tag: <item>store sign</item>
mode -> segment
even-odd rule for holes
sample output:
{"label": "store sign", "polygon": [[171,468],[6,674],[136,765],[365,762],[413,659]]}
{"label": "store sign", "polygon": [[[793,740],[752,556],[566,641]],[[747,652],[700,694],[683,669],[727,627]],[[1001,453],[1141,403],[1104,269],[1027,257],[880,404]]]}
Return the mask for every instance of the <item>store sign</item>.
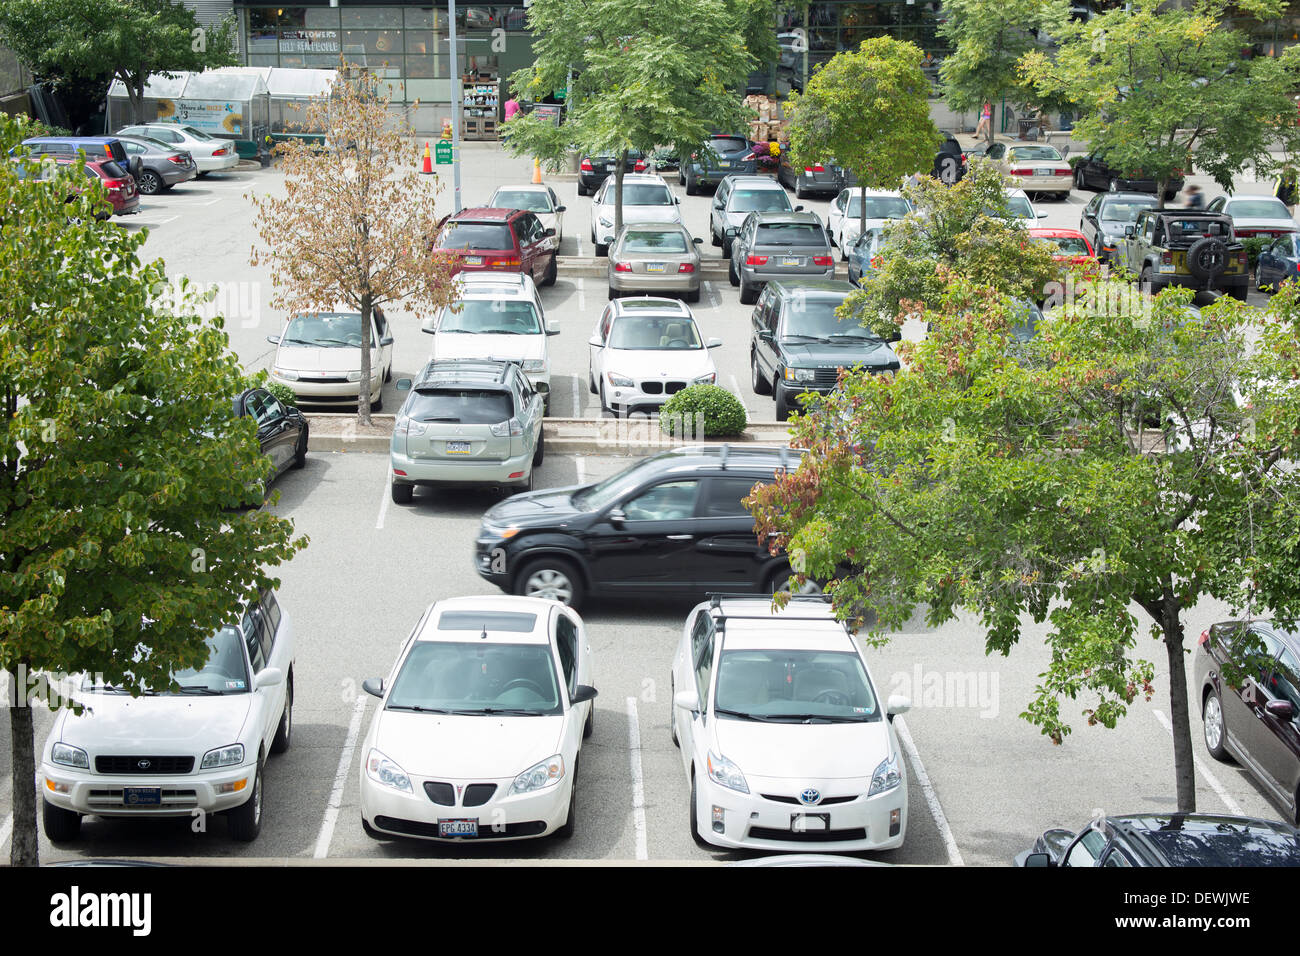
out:
{"label": "store sign", "polygon": [[281,52],[300,53],[340,53],[340,47],[338,31],[332,30],[287,30],[280,33],[279,48]]}
{"label": "store sign", "polygon": [[176,100],[158,99],[158,121],[176,123],[214,134],[229,135],[242,135],[244,131],[244,118],[241,104],[221,101],[195,100]]}
{"label": "store sign", "polygon": [[449,141],[440,141],[435,144],[435,151],[436,163],[440,165],[448,165],[453,163],[453,144]]}

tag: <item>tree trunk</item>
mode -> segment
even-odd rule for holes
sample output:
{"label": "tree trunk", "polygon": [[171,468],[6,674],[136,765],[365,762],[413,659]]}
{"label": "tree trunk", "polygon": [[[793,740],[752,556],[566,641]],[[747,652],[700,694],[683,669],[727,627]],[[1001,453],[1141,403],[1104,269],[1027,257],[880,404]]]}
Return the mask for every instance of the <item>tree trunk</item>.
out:
{"label": "tree trunk", "polygon": [[623,182],[628,151],[625,149],[619,152],[614,175],[616,179],[615,190],[616,194],[614,232],[614,237],[616,241],[623,225]]}
{"label": "tree trunk", "polygon": [[1177,806],[1178,812],[1193,812],[1196,808],[1196,788],[1187,685],[1184,643],[1184,630],[1180,620],[1178,603],[1170,591],[1166,588],[1162,603],[1162,628],[1169,666],[1170,717],[1173,737]]}
{"label": "tree trunk", "polygon": [[[13,824],[10,859],[11,866],[39,866],[36,796],[34,783],[35,773],[34,739],[32,710],[26,699],[26,687],[18,686],[9,707],[9,715],[12,761],[12,790]],[[24,673],[22,667],[16,673]]]}
{"label": "tree trunk", "polygon": [[127,74],[119,77],[122,81],[127,91],[131,126],[142,122],[144,90],[147,80],[147,75],[135,76]]}
{"label": "tree trunk", "polygon": [[370,408],[371,354],[371,335],[373,307],[371,294],[367,292],[361,295],[361,365],[358,406],[358,423],[367,426],[371,425]]}
{"label": "tree trunk", "polygon": [[1165,197],[1168,184],[1168,179],[1162,179],[1156,181],[1157,196],[1158,204],[1157,208],[1161,209],[1165,208]]}

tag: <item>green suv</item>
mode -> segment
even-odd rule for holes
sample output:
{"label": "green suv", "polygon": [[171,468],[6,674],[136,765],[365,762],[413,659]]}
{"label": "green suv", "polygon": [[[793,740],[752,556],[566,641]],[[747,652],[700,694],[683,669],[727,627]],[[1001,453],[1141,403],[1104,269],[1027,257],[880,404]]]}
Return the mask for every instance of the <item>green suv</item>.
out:
{"label": "green suv", "polygon": [[1183,209],[1149,209],[1141,212],[1133,225],[1126,227],[1121,260],[1129,271],[1138,276],[1143,291],[1157,293],[1172,284],[1202,291],[1226,292],[1241,301],[1246,301],[1249,285],[1249,272],[1247,254],[1242,243],[1236,239],[1231,218],[1222,214]]}

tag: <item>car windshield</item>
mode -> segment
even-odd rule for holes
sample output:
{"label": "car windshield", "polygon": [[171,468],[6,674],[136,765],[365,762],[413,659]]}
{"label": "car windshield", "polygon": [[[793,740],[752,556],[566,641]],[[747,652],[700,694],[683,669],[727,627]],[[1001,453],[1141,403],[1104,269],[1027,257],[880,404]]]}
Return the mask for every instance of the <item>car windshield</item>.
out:
{"label": "car windshield", "polygon": [[1288,220],[1292,218],[1286,207],[1281,201],[1273,199],[1253,199],[1249,200],[1235,200],[1228,203],[1226,210],[1232,217]]}
{"label": "car windshield", "polygon": [[759,224],[754,241],[755,246],[812,246],[825,247],[828,241],[822,228],[818,223],[798,222]]}
{"label": "car windshield", "polygon": [[688,249],[686,237],[680,232],[641,231],[626,233],[622,243],[622,252],[627,253],[649,253],[653,254],[664,253],[686,253]]}
{"label": "car windshield", "polygon": [[724,649],[719,659],[714,709],[721,718],[790,722],[865,722],[880,720],[880,707],[860,658],[851,652],[777,649]]}
{"label": "car windshield", "polygon": [[736,137],[714,137],[709,140],[708,146],[716,152],[724,154],[729,153],[733,153],[748,149],[748,142],[742,138]]}
{"label": "car windshield", "polygon": [[1035,219],[1036,217],[1031,205],[1026,197],[1022,196],[1008,196],[1006,202],[1007,210],[1010,215],[1015,218],[1026,219]]}
{"label": "car windshield", "polygon": [[610,333],[609,347],[613,349],[632,350],[675,350],[698,349],[703,348],[693,320],[682,316],[626,316],[616,321]]}
{"label": "car windshield", "polygon": [[437,240],[437,248],[452,250],[514,250],[514,241],[509,226],[504,224],[494,224],[466,221],[455,221],[447,223]]}
{"label": "car windshield", "polygon": [[215,141],[216,137],[214,137],[205,132],[190,126],[180,126],[177,128],[188,136],[201,141]]}
{"label": "car windshield", "polygon": [[592,511],[598,511],[618,501],[641,485],[645,481],[646,475],[654,466],[656,458],[645,458],[626,469],[596,484],[576,492],[571,496],[571,501],[575,508]]}
{"label": "car windshield", "polygon": [[453,424],[494,425],[509,420],[514,413],[511,397],[508,392],[493,389],[449,388],[422,388],[413,392],[404,407],[402,415],[414,422],[437,422]]}
{"label": "car windshield", "polygon": [[1062,236],[1060,237],[1054,236],[1052,237],[1035,237],[1040,241],[1052,246],[1057,250],[1055,254],[1063,255],[1082,256],[1090,255],[1086,241],[1083,237]]}
{"label": "car windshield", "polygon": [[783,341],[814,339],[819,340],[834,338],[854,339],[878,341],[866,328],[851,320],[841,320],[836,315],[836,310],[843,300],[839,298],[815,298],[810,295],[794,301],[788,309],[782,337]]}
{"label": "car windshield", "polygon": [[534,190],[499,190],[493,198],[491,205],[496,208],[516,209],[544,213],[553,212],[549,197],[545,192]]}
{"label": "car windshield", "polygon": [[[204,642],[209,656],[201,667],[177,670],[171,675],[178,686],[178,690],[146,691],[152,695],[170,696],[191,695],[208,696],[250,693],[250,685],[243,645],[245,639],[234,625],[221,628]],[[87,677],[82,689],[112,693],[127,693],[123,689]],[[250,627],[257,626],[249,622]]]}
{"label": "car windshield", "polygon": [[738,190],[733,193],[730,203],[730,209],[734,212],[769,211],[788,211],[792,209],[789,199],[783,189],[762,189],[760,190]]}
{"label": "car windshield", "polygon": [[854,245],[854,249],[865,254],[874,254],[883,240],[883,230],[879,228],[869,229],[856,240]]}
{"label": "car windshield", "polygon": [[[634,183],[624,183],[622,192],[624,205],[645,206],[674,205],[672,194],[665,186],[656,184]],[[611,203],[615,202],[616,192],[612,187],[606,194],[606,202]]]}
{"label": "car windshield", "polygon": [[[866,219],[901,219],[909,213],[910,208],[906,200],[900,197],[873,197],[869,196],[865,198],[866,206]],[[847,217],[854,219],[862,217],[863,196],[852,196],[848,205]]]}
{"label": "car windshield", "polygon": [[1103,202],[1101,206],[1099,218],[1104,221],[1109,221],[1121,223],[1130,223],[1135,222],[1140,212],[1147,209],[1156,208],[1157,202],[1153,196],[1150,200],[1115,200]]}
{"label": "car windshield", "polygon": [[439,332],[482,334],[507,334],[530,335],[541,334],[542,330],[534,305],[526,301],[469,299],[461,301],[458,313],[448,309],[444,310],[438,328]]}
{"label": "car windshield", "polygon": [[1054,147],[1046,146],[1017,146],[1006,153],[1008,162],[1042,161],[1059,162],[1064,160]]}
{"label": "car windshield", "polygon": [[489,715],[505,711],[514,716],[554,715],[563,713],[554,661],[549,644],[506,644],[477,641],[473,643],[421,641],[415,644],[394,680],[385,703],[385,710],[445,713],[474,716]]}
{"label": "car windshield", "polygon": [[[298,316],[291,320],[281,340],[281,344],[293,347],[361,348],[362,344],[360,314],[321,314],[314,316]],[[372,347],[377,346],[372,333],[371,342]]]}

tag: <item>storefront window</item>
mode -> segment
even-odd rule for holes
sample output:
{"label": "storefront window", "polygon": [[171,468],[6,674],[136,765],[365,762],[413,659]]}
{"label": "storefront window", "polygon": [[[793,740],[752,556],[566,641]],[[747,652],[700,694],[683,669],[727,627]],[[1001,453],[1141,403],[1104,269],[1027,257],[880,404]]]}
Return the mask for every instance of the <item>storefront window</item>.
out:
{"label": "storefront window", "polygon": [[277,38],[275,9],[252,8],[247,11],[248,19],[247,24],[248,50],[249,54],[275,53],[277,49]]}
{"label": "storefront window", "polygon": [[399,57],[403,52],[402,30],[385,31],[373,30],[344,30],[343,32],[343,43],[345,51],[350,54],[364,53],[372,57]]}
{"label": "storefront window", "polygon": [[[413,56],[407,53],[405,76],[409,78],[425,78],[446,77],[450,76],[450,57],[431,54],[423,56]],[[408,52],[410,48],[410,41],[408,36]]]}
{"label": "storefront window", "polygon": [[345,6],[341,8],[342,20],[342,28],[347,29],[386,29],[397,30],[403,26],[403,15],[401,7],[349,7]]}

